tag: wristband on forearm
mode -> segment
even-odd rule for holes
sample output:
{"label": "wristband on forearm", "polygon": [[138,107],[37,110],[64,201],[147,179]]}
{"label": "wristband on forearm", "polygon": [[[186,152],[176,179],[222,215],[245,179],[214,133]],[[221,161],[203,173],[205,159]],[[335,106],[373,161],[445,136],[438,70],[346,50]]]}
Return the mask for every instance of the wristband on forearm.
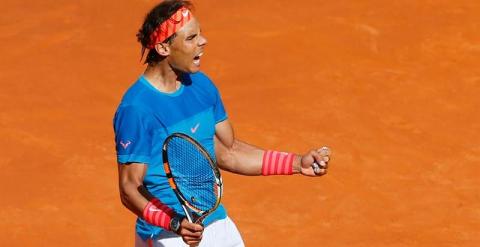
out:
{"label": "wristband on forearm", "polygon": [[264,152],[263,156],[262,169],[262,175],[266,176],[271,175],[289,175],[293,174],[293,163],[295,155],[291,153],[280,152],[276,151],[269,150]]}
{"label": "wristband on forearm", "polygon": [[150,200],[146,206],[143,211],[143,217],[145,221],[153,225],[155,225],[163,228],[167,230],[170,230],[170,222],[175,213],[174,212],[173,210],[166,205],[160,202],[158,199],[154,198],[155,199]]}

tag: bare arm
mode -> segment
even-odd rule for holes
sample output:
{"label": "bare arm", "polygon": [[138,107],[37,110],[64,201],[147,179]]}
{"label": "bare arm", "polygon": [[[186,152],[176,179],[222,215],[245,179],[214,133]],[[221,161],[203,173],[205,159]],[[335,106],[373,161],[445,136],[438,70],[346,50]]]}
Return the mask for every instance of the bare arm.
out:
{"label": "bare arm", "polygon": [[148,202],[146,195],[142,195],[140,192],[143,187],[143,180],[147,167],[147,165],[139,163],[132,163],[128,164],[118,164],[119,179],[119,183],[120,197],[123,205],[127,207],[131,211],[138,216],[142,218],[143,210]]}
{"label": "bare arm", "polygon": [[262,156],[264,151],[259,148],[240,141],[235,139],[234,136],[233,130],[228,120],[226,120],[216,125],[215,144],[215,150],[219,167],[224,170],[243,175],[260,175],[261,173]]}
{"label": "bare arm", "polygon": [[[239,174],[252,176],[261,175],[262,165],[264,150],[236,139],[231,125],[228,120],[216,124],[215,145],[215,150],[219,167],[224,170]],[[319,150],[313,150],[302,156],[300,155],[295,155],[293,166],[293,173],[300,173],[309,176],[317,176],[326,174],[329,158],[329,156],[321,154]],[[313,162],[318,162],[321,166],[320,172],[316,174],[313,170],[312,166]]]}

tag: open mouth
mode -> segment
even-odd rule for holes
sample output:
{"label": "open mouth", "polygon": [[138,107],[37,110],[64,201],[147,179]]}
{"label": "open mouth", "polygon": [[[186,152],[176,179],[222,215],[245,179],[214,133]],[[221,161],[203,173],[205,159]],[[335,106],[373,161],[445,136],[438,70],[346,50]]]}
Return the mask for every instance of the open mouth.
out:
{"label": "open mouth", "polygon": [[203,52],[194,57],[193,62],[195,65],[199,66],[200,64],[200,59],[203,54]]}

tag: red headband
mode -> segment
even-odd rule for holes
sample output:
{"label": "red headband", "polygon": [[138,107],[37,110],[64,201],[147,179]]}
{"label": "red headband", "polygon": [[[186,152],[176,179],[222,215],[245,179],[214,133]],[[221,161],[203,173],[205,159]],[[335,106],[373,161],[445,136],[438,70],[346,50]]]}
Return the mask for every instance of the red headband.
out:
{"label": "red headband", "polygon": [[147,48],[152,49],[156,46],[155,45],[164,41],[188,23],[192,19],[192,15],[190,10],[186,7],[182,7],[174,13],[171,17],[159,25],[151,35],[150,38],[150,43]]}

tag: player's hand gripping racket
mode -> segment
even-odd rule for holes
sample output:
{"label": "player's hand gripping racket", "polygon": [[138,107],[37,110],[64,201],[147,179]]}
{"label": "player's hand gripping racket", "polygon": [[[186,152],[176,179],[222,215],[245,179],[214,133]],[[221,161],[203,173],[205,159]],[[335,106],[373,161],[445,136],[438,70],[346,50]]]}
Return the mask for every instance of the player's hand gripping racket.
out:
{"label": "player's hand gripping racket", "polygon": [[179,200],[182,206],[188,220],[193,223],[202,223],[203,219],[216,209],[220,202],[222,194],[222,181],[220,173],[215,161],[210,156],[206,150],[196,141],[192,138],[182,133],[175,133],[166,138],[163,147],[163,153],[164,167],[169,183]]}

